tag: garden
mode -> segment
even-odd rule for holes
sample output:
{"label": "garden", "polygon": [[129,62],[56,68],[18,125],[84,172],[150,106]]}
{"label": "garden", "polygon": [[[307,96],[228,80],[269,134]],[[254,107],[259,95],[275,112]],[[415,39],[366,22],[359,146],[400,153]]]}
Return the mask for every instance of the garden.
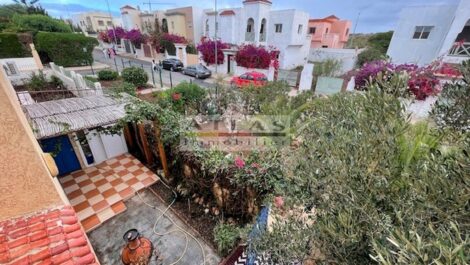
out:
{"label": "garden", "polygon": [[[311,91],[288,97],[289,88],[283,82],[270,82],[266,87],[235,90],[218,85],[216,89],[203,89],[194,84],[183,83],[172,89],[156,93],[151,101],[136,100],[126,107],[127,116],[112,129],[137,130],[142,138],[128,148],[150,165],[162,169],[163,180],[173,188],[177,195],[175,210],[224,256],[229,254],[240,244],[247,245],[248,251],[277,264],[469,264],[469,252],[470,133],[470,62],[462,63],[458,73],[459,79],[442,84],[434,79],[435,69],[375,62],[362,68],[356,73],[357,91],[337,94],[329,97],[317,97]],[[242,126],[254,120],[256,125],[263,127],[271,122],[281,127],[282,139],[276,134],[259,134],[264,147],[240,148],[222,148],[213,145],[213,138],[225,137],[224,142],[232,143],[254,128]],[[420,100],[430,96],[438,97],[428,118],[411,122],[402,98]],[[250,233],[262,208],[269,208],[268,226],[255,236]],[[169,201],[174,197],[167,191],[156,189],[161,197]],[[212,141],[203,141],[206,135]]]}

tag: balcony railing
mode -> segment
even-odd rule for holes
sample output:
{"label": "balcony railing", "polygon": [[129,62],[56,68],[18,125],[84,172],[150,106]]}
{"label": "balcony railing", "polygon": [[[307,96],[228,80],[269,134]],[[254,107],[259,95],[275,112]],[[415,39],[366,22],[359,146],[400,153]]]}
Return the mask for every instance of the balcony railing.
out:
{"label": "balcony railing", "polygon": [[458,42],[454,44],[449,53],[450,57],[451,56],[470,57],[470,42]]}

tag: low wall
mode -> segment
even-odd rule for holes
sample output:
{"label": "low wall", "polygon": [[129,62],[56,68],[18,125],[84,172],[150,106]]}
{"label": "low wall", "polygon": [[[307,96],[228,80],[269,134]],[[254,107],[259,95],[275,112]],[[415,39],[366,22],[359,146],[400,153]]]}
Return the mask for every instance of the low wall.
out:
{"label": "low wall", "polygon": [[338,74],[343,74],[351,70],[355,67],[358,55],[362,50],[350,49],[344,49],[322,48],[313,48],[310,50],[309,59],[310,62],[322,62],[326,60],[331,59],[340,61],[342,66]]}
{"label": "low wall", "polygon": [[187,54],[187,63],[188,65],[192,65],[199,64],[199,56],[196,54]]}
{"label": "low wall", "polygon": [[8,63],[14,63],[19,71],[23,72],[32,71],[36,71],[40,69],[37,65],[35,61],[34,57],[27,57],[25,58],[14,58],[0,59],[0,64],[4,65]]}

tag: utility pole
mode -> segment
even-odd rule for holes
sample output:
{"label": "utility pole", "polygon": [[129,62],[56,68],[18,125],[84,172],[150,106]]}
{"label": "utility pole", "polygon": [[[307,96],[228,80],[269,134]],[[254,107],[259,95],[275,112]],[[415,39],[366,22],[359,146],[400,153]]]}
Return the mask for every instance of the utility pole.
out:
{"label": "utility pole", "polygon": [[116,32],[115,32],[116,30],[113,19],[111,11],[110,12],[109,0],[106,0],[107,4],[108,12],[111,19],[111,23],[113,28],[113,33],[115,45],[117,45],[117,41]]}
{"label": "utility pole", "polygon": [[214,38],[215,44],[215,72],[217,76],[218,70],[218,61],[217,40],[218,22],[218,15],[217,4],[217,0],[213,0],[215,1],[215,28],[214,26],[215,32]]}
{"label": "utility pole", "polygon": [[353,32],[353,36],[351,40],[351,45],[354,49],[354,40],[356,36],[355,33],[356,35],[356,31],[360,17],[361,13],[361,11],[359,11],[355,24]]}

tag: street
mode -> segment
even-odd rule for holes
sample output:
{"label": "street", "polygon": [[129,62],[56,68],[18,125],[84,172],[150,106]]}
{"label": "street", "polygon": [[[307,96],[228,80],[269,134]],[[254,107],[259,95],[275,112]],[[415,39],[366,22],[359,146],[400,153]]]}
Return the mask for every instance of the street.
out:
{"label": "street", "polygon": [[[136,59],[131,59],[118,55],[113,59],[109,59],[105,56],[103,52],[95,49],[93,52],[93,57],[95,61],[108,65],[112,69],[116,71],[122,72],[123,69],[132,66],[140,67],[144,69],[147,73],[149,78],[149,83],[155,84],[155,87],[161,88],[160,75],[158,71],[153,72],[152,69],[151,63],[147,61]],[[214,87],[213,83],[206,82],[203,80],[197,79],[193,77],[184,75],[179,72],[171,72],[167,70],[162,70],[161,76],[164,87],[171,87],[171,85],[175,86],[184,81],[189,83],[191,81],[203,87],[209,88]],[[81,74],[91,74],[91,69],[86,71],[80,71]]]}

